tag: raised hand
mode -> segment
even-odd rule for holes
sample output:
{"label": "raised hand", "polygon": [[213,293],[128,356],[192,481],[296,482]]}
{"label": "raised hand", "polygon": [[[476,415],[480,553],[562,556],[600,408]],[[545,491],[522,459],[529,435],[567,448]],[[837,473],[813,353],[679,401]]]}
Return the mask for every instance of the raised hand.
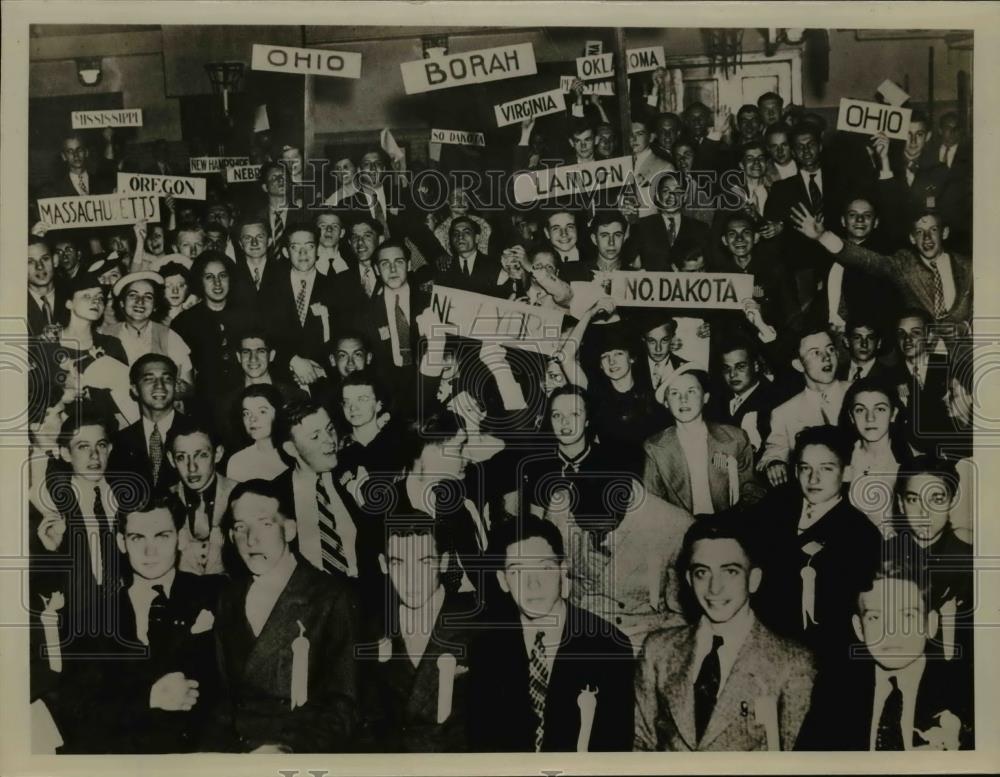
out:
{"label": "raised hand", "polygon": [[798,231],[805,236],[813,240],[817,240],[822,236],[825,231],[822,225],[822,218],[818,217],[809,210],[802,202],[797,205],[792,207],[790,215],[792,222]]}

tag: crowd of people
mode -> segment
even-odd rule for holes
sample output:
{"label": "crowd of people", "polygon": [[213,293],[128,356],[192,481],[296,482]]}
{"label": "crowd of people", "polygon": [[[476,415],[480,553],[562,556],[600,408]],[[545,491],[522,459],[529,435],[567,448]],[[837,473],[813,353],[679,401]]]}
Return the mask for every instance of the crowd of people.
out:
{"label": "crowd of people", "polygon": [[[592,208],[580,193],[523,207],[484,202],[474,186],[454,184],[441,208],[423,208],[419,178],[387,137],[360,153],[332,153],[321,197],[300,145],[258,144],[259,183],[233,186],[210,174],[206,201],[164,198],[159,222],[81,231],[54,228],[34,215],[27,243],[30,338],[32,698],[52,724],[51,748],[59,753],[278,752],[454,752],[967,749],[973,747],[972,383],[967,344],[972,331],[971,147],[954,112],[933,121],[914,106],[906,142],[832,131],[819,116],[770,93],[732,112],[692,102],[679,113],[638,112],[620,133],[598,97],[579,98],[567,115],[525,121],[509,147],[507,176],[631,155],[635,176]],[[753,294],[727,310],[626,306],[607,293],[608,274],[646,271],[751,275]],[[539,346],[458,328],[430,299],[441,286],[561,314],[562,330]],[[39,197],[107,194],[130,164],[108,130],[98,138],[66,133],[58,178],[32,187]],[[186,174],[162,142],[139,173]]]}

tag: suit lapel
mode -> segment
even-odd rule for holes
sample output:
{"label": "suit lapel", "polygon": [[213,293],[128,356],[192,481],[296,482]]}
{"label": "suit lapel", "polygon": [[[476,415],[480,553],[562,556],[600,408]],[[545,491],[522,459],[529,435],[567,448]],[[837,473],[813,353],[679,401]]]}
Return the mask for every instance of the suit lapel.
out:
{"label": "suit lapel", "polygon": [[670,488],[678,497],[682,504],[693,505],[693,497],[690,472],[676,428],[676,426],[667,431],[667,444],[664,448],[665,469],[670,479]]}
{"label": "suit lapel", "polygon": [[697,749],[697,742],[694,713],[694,685],[696,670],[693,664],[696,628],[689,628],[683,642],[672,654],[673,662],[663,682],[671,716],[678,734],[693,751]]}
{"label": "suit lapel", "polygon": [[290,661],[291,641],[299,632],[295,622],[295,614],[300,609],[294,605],[305,600],[306,577],[307,573],[304,567],[308,562],[300,559],[286,586],[275,603],[264,626],[250,650],[245,667],[245,674],[251,676],[261,664],[272,663],[285,657]]}
{"label": "suit lapel", "polygon": [[752,713],[755,698],[765,694],[767,686],[765,682],[756,678],[767,647],[763,629],[759,621],[755,622],[741,647],[717,699],[716,704],[700,745],[702,750],[727,729],[728,726],[744,716]]}
{"label": "suit lapel", "polygon": [[729,508],[728,469],[720,473],[713,461],[716,453],[727,455],[724,445],[726,441],[716,424],[707,424],[707,468],[711,499],[716,512]]}

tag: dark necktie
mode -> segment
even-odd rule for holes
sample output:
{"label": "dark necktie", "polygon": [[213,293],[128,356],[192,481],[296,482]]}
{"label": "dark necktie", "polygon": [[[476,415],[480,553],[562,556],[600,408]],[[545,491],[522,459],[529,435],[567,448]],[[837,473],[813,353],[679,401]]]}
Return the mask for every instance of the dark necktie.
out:
{"label": "dark necktie", "polygon": [[[189,523],[194,539],[202,541],[207,540],[211,531],[209,515],[209,506],[207,500],[204,500],[201,493],[185,489],[189,513]],[[203,508],[199,511],[199,507]]]}
{"label": "dark necktie", "polygon": [[544,715],[549,675],[546,654],[546,649],[543,642],[544,634],[540,629],[536,634],[529,662],[529,693],[533,711],[536,718],[535,738],[534,743],[536,752],[540,752],[544,736]]}
{"label": "dark necktie", "polygon": [[694,684],[695,718],[696,734],[698,741],[702,739],[713,712],[719,690],[721,679],[721,670],[718,652],[724,641],[721,636],[715,635],[713,639],[712,648],[703,661]]}
{"label": "dark necktie", "polygon": [[155,488],[162,465],[164,453],[163,442],[158,426],[154,424],[154,428],[149,439],[149,454],[152,470],[152,484]]}
{"label": "dark necktie", "polygon": [[468,260],[463,258],[461,261],[461,266],[463,274],[468,278],[471,277],[471,271],[470,264]]}
{"label": "dark necktie", "polygon": [[42,297],[42,301],[41,305],[43,314],[46,322],[46,326],[52,325],[52,310],[47,298],[48,297]]}
{"label": "dark necktie", "polygon": [[808,187],[808,192],[814,215],[819,215],[823,210],[823,197],[816,179],[817,173],[810,173],[810,179]]}
{"label": "dark necktie", "polygon": [[321,473],[317,478],[316,485],[322,559],[324,571],[331,572],[335,571],[348,575],[349,567],[344,551],[342,539],[336,529],[336,521],[330,496],[323,483],[323,477]]}
{"label": "dark necktie", "polygon": [[284,221],[279,211],[274,213],[274,229],[272,237],[272,241],[273,245],[277,245],[284,231]]}
{"label": "dark necktie", "polygon": [[114,582],[116,576],[114,532],[108,518],[103,502],[100,487],[96,486],[94,490],[94,517],[98,525],[98,544],[100,552],[101,574],[98,581],[100,585],[109,585]]}
{"label": "dark necktie", "polygon": [[892,687],[884,702],[878,724],[875,747],[876,750],[904,750],[904,744],[902,727],[903,695],[898,686],[897,677],[890,677],[889,681]]}
{"label": "dark necktie", "polygon": [[410,336],[410,324],[401,306],[400,299],[400,295],[396,293],[395,300],[394,311],[398,340],[398,344],[402,362],[402,366],[409,366],[413,363]]}
{"label": "dark necktie", "polygon": [[854,373],[852,378],[852,382],[856,381],[862,377],[862,366],[857,366]]}
{"label": "dark necktie", "polygon": [[156,594],[150,604],[148,617],[147,640],[151,650],[163,644],[163,640],[170,625],[169,614],[169,600],[165,592],[164,586],[160,584],[152,585],[152,589]]}
{"label": "dark necktie", "polygon": [[676,232],[673,218],[668,218],[666,221],[667,238],[666,240],[668,247],[672,247],[676,237]]}

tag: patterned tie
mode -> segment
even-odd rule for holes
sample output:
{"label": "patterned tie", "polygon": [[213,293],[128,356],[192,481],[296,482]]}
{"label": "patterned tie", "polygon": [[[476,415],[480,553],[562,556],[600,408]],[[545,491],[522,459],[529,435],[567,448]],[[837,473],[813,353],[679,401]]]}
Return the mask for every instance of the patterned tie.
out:
{"label": "patterned tie", "polygon": [[892,676],[888,678],[892,688],[884,702],[877,728],[875,750],[891,750],[900,751],[905,750],[902,727],[903,695],[898,685],[897,677]]}
{"label": "patterned tie", "polygon": [[333,510],[330,496],[323,483],[323,474],[317,476],[316,485],[322,559],[324,571],[331,572],[335,571],[348,575],[349,568],[343,547],[343,543],[336,529],[336,521]]}
{"label": "patterned tie", "polygon": [[380,223],[383,228],[385,237],[387,240],[389,237],[389,230],[385,212],[380,201],[375,193],[370,194],[371,202],[371,206],[372,216]]}
{"label": "patterned tie", "polygon": [[272,244],[277,245],[284,231],[284,221],[280,212],[275,212],[274,217],[274,228],[272,236]]}
{"label": "patterned tie", "polygon": [[306,317],[306,297],[307,281],[303,278],[300,282],[300,288],[296,297],[296,304],[300,326],[304,326]]}
{"label": "patterned tie", "polygon": [[362,280],[366,296],[371,297],[373,293],[375,285],[375,278],[374,273],[370,265],[363,265],[362,270]]}
{"label": "patterned tie", "polygon": [[529,663],[529,693],[533,710],[537,720],[535,732],[535,751],[540,753],[544,736],[544,714],[549,674],[546,657],[546,650],[543,643],[544,633],[540,630],[535,635],[534,646],[531,652]]}
{"label": "patterned tie", "polygon": [[851,377],[852,382],[856,381],[862,377],[862,368],[859,364],[856,368],[852,378]]}
{"label": "patterned tie", "polygon": [[672,215],[666,220],[667,240],[666,240],[668,247],[672,247],[676,237],[676,232]]}
{"label": "patterned tie", "polygon": [[808,189],[808,192],[814,215],[822,214],[823,206],[823,197],[816,179],[817,173],[811,173]]}
{"label": "patterned tie", "polygon": [[932,297],[933,313],[935,318],[942,318],[947,312],[944,301],[944,296],[943,283],[939,268],[936,261],[931,261],[930,266],[932,274]]}
{"label": "patterned tie", "polygon": [[259,290],[260,286],[261,275],[261,271],[260,266],[253,268],[253,282],[256,289]]}
{"label": "patterned tie", "polygon": [[715,635],[713,639],[712,648],[703,661],[694,684],[695,717],[696,735],[699,742],[703,737],[716,703],[721,679],[721,670],[718,652],[724,641],[721,636]]}
{"label": "patterned tie", "polygon": [[163,441],[158,426],[154,424],[154,428],[149,439],[149,455],[152,468],[153,487],[157,483],[159,474],[162,466],[164,454]]}
{"label": "patterned tie", "polygon": [[78,188],[83,195],[89,195],[89,189],[87,181],[83,173],[77,175]]}
{"label": "patterned tie", "polygon": [[103,503],[100,487],[96,486],[94,490],[94,517],[98,525],[98,536],[97,540],[100,552],[100,570],[94,570],[95,577],[99,585],[111,584],[115,576],[114,567],[114,554],[115,550],[113,530]]}
{"label": "patterned tie", "polygon": [[410,324],[401,306],[400,299],[400,294],[396,293],[395,298],[394,313],[402,366],[409,366],[413,364],[410,336]]}
{"label": "patterned tie", "polygon": [[169,612],[169,600],[165,592],[164,586],[160,584],[152,585],[152,589],[156,594],[150,604],[148,616],[147,642],[151,649],[163,645],[165,635],[170,625]]}

